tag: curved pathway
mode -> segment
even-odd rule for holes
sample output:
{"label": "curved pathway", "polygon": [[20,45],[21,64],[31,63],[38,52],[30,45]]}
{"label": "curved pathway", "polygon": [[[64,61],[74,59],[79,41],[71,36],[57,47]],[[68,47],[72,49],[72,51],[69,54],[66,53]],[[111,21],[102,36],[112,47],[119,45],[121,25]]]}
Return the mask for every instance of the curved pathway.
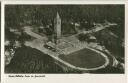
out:
{"label": "curved pathway", "polygon": [[45,37],[43,37],[31,31],[31,27],[27,26],[28,27],[24,27],[25,32],[29,35],[36,38],[36,39],[30,42],[26,42],[25,45],[27,46],[31,46],[29,47],[35,48],[43,52],[44,53],[49,55],[55,59],[68,66],[69,67],[74,68],[72,69],[83,70],[81,71],[86,70],[97,70],[103,68],[104,68],[109,64],[109,60],[107,56],[103,53],[97,50],[90,48],[86,46],[83,48],[85,48],[89,49],[98,53],[105,58],[105,64],[104,64],[101,66],[94,68],[85,68],[77,67],[71,64],[70,64],[67,62],[57,57],[60,55],[58,52],[52,52],[52,51],[47,49],[42,45],[44,45],[43,41],[47,38]]}

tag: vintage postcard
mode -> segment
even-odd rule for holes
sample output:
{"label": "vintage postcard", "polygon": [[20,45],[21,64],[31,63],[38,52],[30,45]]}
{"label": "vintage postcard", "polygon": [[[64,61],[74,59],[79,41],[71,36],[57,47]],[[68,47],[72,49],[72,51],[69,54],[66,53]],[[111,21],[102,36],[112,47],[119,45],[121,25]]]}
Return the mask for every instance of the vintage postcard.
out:
{"label": "vintage postcard", "polygon": [[47,2],[32,2],[34,1],[26,2],[17,2],[10,2],[6,1],[2,3],[2,50],[2,75],[3,83],[8,83],[12,82],[15,83],[20,82],[18,83],[28,82],[31,80],[32,83],[34,83],[34,81],[48,83],[52,82],[55,83],[61,81],[62,83],[69,82],[79,83],[80,79],[82,83],[95,83],[96,79],[98,83],[107,83],[107,81],[110,83],[116,82],[117,83],[126,83],[126,57],[125,46],[126,16],[126,10],[127,6],[125,2],[115,2],[113,5],[112,2],[100,2],[102,3],[94,2],[76,2],[78,1],[70,2],[53,2],[55,1]]}

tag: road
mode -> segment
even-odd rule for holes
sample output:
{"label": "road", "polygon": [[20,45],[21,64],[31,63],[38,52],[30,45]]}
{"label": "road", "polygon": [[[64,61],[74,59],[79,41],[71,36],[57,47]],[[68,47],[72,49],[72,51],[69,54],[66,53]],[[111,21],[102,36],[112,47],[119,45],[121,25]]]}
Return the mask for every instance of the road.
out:
{"label": "road", "polygon": [[33,32],[32,33],[32,28],[29,26],[25,27],[24,28],[25,32],[29,35],[36,38],[37,39],[32,40],[34,41],[25,42],[26,47],[27,46],[31,46],[29,47],[35,48],[46,54],[47,54],[55,59],[68,66],[75,69],[80,70],[95,70],[99,69],[104,68],[109,64],[109,60],[107,56],[106,58],[106,55],[102,53],[101,52],[94,49],[88,48],[89,49],[101,54],[101,56],[103,56],[105,58],[106,62],[104,65],[94,68],[83,68],[77,67],[68,63],[69,62],[66,62],[59,58],[58,57],[60,54],[56,52],[52,52],[51,50],[45,48],[44,45],[45,44],[44,41],[48,38],[44,37],[43,37]]}
{"label": "road", "polygon": [[87,31],[83,31],[77,34],[85,33],[83,34],[90,33],[97,32],[101,30],[106,29],[108,27],[118,25],[114,23],[110,23],[112,24],[108,24],[104,25],[98,24],[100,26],[95,26],[94,29]]}
{"label": "road", "polygon": [[37,34],[33,32],[32,33],[32,28],[30,26],[26,26],[25,28],[24,26],[24,31],[29,35],[38,39],[41,39],[43,40],[46,39],[44,40],[48,39],[44,36],[43,38],[42,36]]}

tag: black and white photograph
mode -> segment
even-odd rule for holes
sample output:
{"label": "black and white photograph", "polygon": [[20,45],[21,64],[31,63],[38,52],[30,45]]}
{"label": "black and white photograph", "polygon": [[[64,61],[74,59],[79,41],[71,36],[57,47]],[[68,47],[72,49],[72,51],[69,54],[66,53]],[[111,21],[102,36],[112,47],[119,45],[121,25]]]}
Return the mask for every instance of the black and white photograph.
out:
{"label": "black and white photograph", "polygon": [[5,12],[4,33],[4,73],[7,74],[125,74],[125,54],[124,50],[125,48],[124,44],[125,38],[125,4],[76,4],[78,5],[72,4],[45,4],[39,5],[33,4],[35,5],[27,4],[23,5],[23,4],[7,4],[4,6]]}

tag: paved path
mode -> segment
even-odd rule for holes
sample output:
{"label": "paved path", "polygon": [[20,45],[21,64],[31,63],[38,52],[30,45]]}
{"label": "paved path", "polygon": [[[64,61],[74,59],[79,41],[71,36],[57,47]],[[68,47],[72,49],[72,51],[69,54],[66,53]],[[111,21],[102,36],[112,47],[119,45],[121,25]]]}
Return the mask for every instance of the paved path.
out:
{"label": "paved path", "polygon": [[42,36],[37,34],[33,32],[32,33],[32,28],[29,26],[25,26],[27,27],[24,27],[26,33],[29,35],[38,39],[44,39],[42,40],[47,39],[45,36],[43,38]]}
{"label": "paved path", "polygon": [[[108,25],[105,26],[101,25],[96,27],[94,27],[96,28],[88,31],[87,31],[80,32],[85,34],[87,33],[90,33],[97,32],[101,30],[105,29],[110,26]],[[80,34],[80,33],[79,32],[79,34]]]}
{"label": "paved path", "polygon": [[31,46],[29,47],[35,48],[46,54],[50,55],[50,56],[64,64],[72,68],[79,70],[95,70],[99,69],[104,68],[109,64],[109,60],[107,56],[101,52],[94,49],[88,47],[88,49],[92,50],[98,53],[99,53],[105,58],[106,62],[104,65],[94,68],[83,68],[77,67],[68,63],[69,62],[66,62],[59,58],[58,57],[60,54],[56,52],[52,52],[52,51],[47,49],[43,46],[44,44],[44,42],[43,42],[46,38],[47,37],[43,37],[31,31],[31,27],[27,26],[28,27],[24,27],[26,33],[31,36],[36,38],[36,39],[30,42],[26,42],[25,45],[27,46]]}

